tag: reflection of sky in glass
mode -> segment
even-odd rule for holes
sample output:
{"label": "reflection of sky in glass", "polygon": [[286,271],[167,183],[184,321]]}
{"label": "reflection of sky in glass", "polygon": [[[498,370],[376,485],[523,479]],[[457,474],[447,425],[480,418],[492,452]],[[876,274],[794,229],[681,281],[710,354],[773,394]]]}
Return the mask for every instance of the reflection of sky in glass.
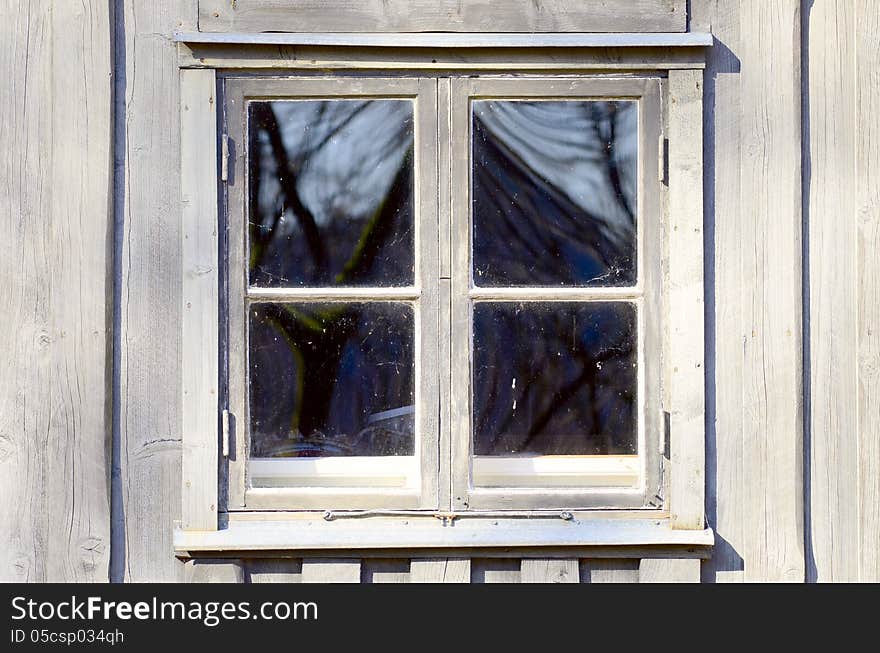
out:
{"label": "reflection of sky in glass", "polygon": [[[343,216],[351,220],[363,219],[373,212],[385,196],[406,151],[412,144],[412,104],[408,101],[343,101],[277,101],[272,104],[289,157],[294,161],[302,161],[298,176],[298,185],[303,203],[311,210],[319,226],[324,226],[333,216]],[[268,175],[261,189],[259,200],[261,208],[272,206],[279,191],[279,183]],[[263,132],[260,136],[260,147],[266,149],[269,137]],[[265,163],[272,164],[271,156]]]}
{"label": "reflection of sky in glass", "polygon": [[413,104],[407,100],[288,100],[249,103],[249,206],[251,283],[258,286],[405,285],[412,283],[414,255],[413,230]]}
{"label": "reflection of sky in glass", "polygon": [[506,101],[474,101],[474,173],[473,177],[475,282],[479,285],[629,285],[635,282],[636,247],[635,232],[637,185],[638,113],[635,101]]}

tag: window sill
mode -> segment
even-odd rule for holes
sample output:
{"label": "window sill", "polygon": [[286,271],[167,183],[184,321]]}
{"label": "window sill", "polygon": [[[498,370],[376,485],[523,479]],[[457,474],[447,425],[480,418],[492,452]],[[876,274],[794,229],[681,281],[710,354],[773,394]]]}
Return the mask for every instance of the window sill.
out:
{"label": "window sill", "polygon": [[691,549],[707,548],[714,545],[714,532],[708,528],[701,530],[674,530],[668,519],[637,517],[618,518],[610,517],[594,518],[585,513],[563,513],[568,519],[559,516],[509,517],[456,515],[452,518],[444,513],[400,516],[340,516],[327,520],[313,513],[270,518],[252,513],[230,517],[222,529],[215,531],[186,531],[176,526],[174,534],[174,547],[179,556],[188,556],[202,552],[317,551],[353,549],[360,550],[430,550],[481,548],[501,548],[510,549],[540,547],[566,548],[589,547],[679,547]]}

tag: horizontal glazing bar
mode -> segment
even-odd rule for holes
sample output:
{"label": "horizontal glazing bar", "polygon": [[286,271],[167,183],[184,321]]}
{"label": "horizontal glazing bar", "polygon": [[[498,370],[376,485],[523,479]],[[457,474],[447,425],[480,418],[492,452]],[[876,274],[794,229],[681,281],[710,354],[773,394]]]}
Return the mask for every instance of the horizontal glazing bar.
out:
{"label": "horizontal glazing bar", "polygon": [[468,292],[469,299],[483,301],[550,301],[567,300],[590,301],[627,300],[641,299],[643,292],[641,287],[631,287],[617,288],[613,287],[595,288],[580,287],[576,288],[533,288],[519,287],[517,288],[473,288]]}
{"label": "horizontal glazing bar", "polygon": [[246,297],[253,302],[273,301],[274,302],[311,300],[320,301],[327,301],[344,300],[348,301],[375,300],[418,300],[421,296],[421,290],[415,287],[387,288],[332,287],[334,288],[248,288]]}

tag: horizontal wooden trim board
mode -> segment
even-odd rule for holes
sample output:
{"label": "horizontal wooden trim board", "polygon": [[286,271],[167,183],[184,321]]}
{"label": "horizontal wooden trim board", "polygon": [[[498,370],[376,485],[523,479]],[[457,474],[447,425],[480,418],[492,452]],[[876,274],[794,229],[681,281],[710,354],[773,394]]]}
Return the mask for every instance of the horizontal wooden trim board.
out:
{"label": "horizontal wooden trim board", "polygon": [[480,517],[459,516],[443,519],[443,514],[410,515],[398,517],[354,516],[347,518],[339,512],[337,517],[329,521],[322,518],[255,521],[230,519],[224,529],[216,531],[185,531],[176,526],[174,536],[174,549],[180,553],[207,551],[227,551],[357,549],[416,549],[504,547],[629,546],[664,545],[711,546],[715,543],[712,529],[692,530],[674,530],[666,519],[600,519],[584,520],[545,516],[528,518]]}
{"label": "horizontal wooden trim board", "polygon": [[252,45],[414,48],[522,48],[526,47],[599,48],[665,47],[708,47],[714,45],[711,33],[695,32],[669,33],[396,33],[365,33],[359,32],[337,33],[230,33],[178,32],[174,34],[174,41],[185,43]]}
{"label": "horizontal wooden trim board", "polygon": [[440,32],[484,31],[513,32],[557,32],[562,31],[625,32],[634,31],[657,32],[683,32],[687,30],[688,0],[626,0],[615,2],[604,0],[554,0],[550,3],[531,0],[361,0],[202,0],[198,0],[198,27],[207,32]]}

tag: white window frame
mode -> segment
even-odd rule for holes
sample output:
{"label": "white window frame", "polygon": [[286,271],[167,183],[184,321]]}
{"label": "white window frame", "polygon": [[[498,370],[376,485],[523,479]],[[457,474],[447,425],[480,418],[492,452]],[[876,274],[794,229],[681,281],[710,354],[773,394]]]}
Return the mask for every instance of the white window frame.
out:
{"label": "white window frame", "polygon": [[[659,449],[663,425],[659,407],[662,340],[657,326],[662,319],[662,258],[658,249],[644,244],[662,242],[661,219],[662,213],[659,142],[662,126],[661,97],[663,80],[658,76],[620,77],[539,77],[458,77],[451,80],[451,104],[450,129],[452,186],[458,190],[450,195],[452,243],[441,255],[450,258],[452,318],[453,326],[446,335],[452,344],[450,404],[457,408],[451,420],[452,430],[453,509],[532,509],[649,508],[657,505],[662,494]],[[531,287],[477,288],[473,281],[471,195],[472,100],[628,100],[638,104],[639,143],[638,147],[637,256],[637,281],[634,287]],[[604,301],[631,301],[637,308],[637,385],[638,465],[636,478],[622,479],[632,465],[625,457],[582,457],[579,462],[571,457],[542,457],[528,487],[512,485],[524,463],[512,458],[474,457],[472,450],[472,308],[478,301],[567,302]],[[479,475],[504,476],[504,465],[509,467],[507,487],[479,487]],[[565,478],[578,471],[584,480],[578,488]]]}
{"label": "white window frame", "polygon": [[[247,35],[179,35],[181,45],[181,172],[183,236],[183,511],[174,541],[177,551],[282,549],[497,546],[706,546],[714,539],[704,520],[704,422],[702,206],[702,48],[712,43],[709,35],[579,35],[565,35],[557,51],[550,35],[532,40],[539,48],[504,49],[504,36],[482,34],[473,40],[474,51],[453,51],[468,44],[460,34],[451,49],[425,50],[444,35],[425,35],[424,49],[399,51],[392,47],[358,48],[358,35],[346,35],[352,42],[322,45],[320,35],[310,35],[297,58],[278,45],[296,45],[296,34],[260,35],[256,42]],[[667,165],[658,164],[665,184],[657,200],[665,205],[663,239],[663,331],[659,335],[663,390],[655,415],[669,433],[656,441],[664,466],[657,505],[623,505],[602,499],[592,502],[576,491],[576,500],[548,503],[533,491],[531,500],[510,502],[489,488],[473,490],[470,478],[444,474],[463,453],[462,423],[470,416],[447,400],[462,378],[450,378],[440,388],[441,422],[454,424],[455,433],[439,437],[437,503],[423,489],[415,508],[376,509],[369,501],[370,520],[326,521],[358,506],[347,501],[328,503],[332,490],[299,515],[271,510],[289,506],[290,490],[282,502],[267,501],[265,511],[228,510],[236,491],[226,475],[224,427],[220,378],[220,259],[218,188],[227,181],[226,142],[218,134],[217,70],[271,69],[284,68],[284,77],[311,70],[370,70],[369,76],[381,77],[383,70],[452,70],[509,74],[512,69],[553,77],[593,73],[653,78],[659,73],[666,85],[658,154],[668,151]],[[441,280],[434,299],[455,305],[450,324],[441,319],[439,333],[470,333],[470,324],[462,324],[463,283],[443,274],[445,258],[440,256]],[[436,170],[442,201],[452,206],[452,228],[437,235],[441,248],[459,240],[463,212],[461,202],[453,203],[450,191],[462,173],[460,166]],[[485,84],[486,80],[454,79],[436,83],[439,122],[461,119],[443,113],[444,100],[457,98],[455,84]],[[440,337],[439,356],[462,360],[464,339],[456,337],[447,351]],[[439,160],[456,155],[456,143],[439,141]],[[639,197],[640,218],[650,198]],[[453,363],[453,375],[470,372]],[[419,47],[418,39],[409,38],[409,46]],[[559,511],[566,504],[576,509]]]}
{"label": "white window frame", "polygon": [[[436,83],[429,78],[362,76],[356,78],[287,76],[275,77],[228,77],[223,79],[226,137],[231,144],[230,165],[241,173],[229,176],[226,183],[228,313],[229,408],[239,426],[231,434],[235,453],[228,461],[228,510],[301,509],[438,509],[438,415],[432,407],[439,403],[438,379],[432,371],[438,356],[437,297],[438,208],[433,189],[437,188]],[[313,99],[401,99],[413,102],[415,285],[402,288],[361,287],[305,288],[249,288],[247,276],[247,194],[246,185],[247,103],[254,101],[290,101]],[[416,439],[414,456],[394,456],[382,462],[370,457],[347,457],[332,461],[324,459],[319,469],[314,460],[261,461],[261,468],[276,467],[276,476],[285,471],[302,480],[303,487],[252,487],[248,471],[248,404],[245,384],[248,334],[244,296],[248,303],[265,301],[338,302],[401,301],[413,306],[415,321],[415,407]],[[339,479],[345,476],[358,482],[342,485]]]}

